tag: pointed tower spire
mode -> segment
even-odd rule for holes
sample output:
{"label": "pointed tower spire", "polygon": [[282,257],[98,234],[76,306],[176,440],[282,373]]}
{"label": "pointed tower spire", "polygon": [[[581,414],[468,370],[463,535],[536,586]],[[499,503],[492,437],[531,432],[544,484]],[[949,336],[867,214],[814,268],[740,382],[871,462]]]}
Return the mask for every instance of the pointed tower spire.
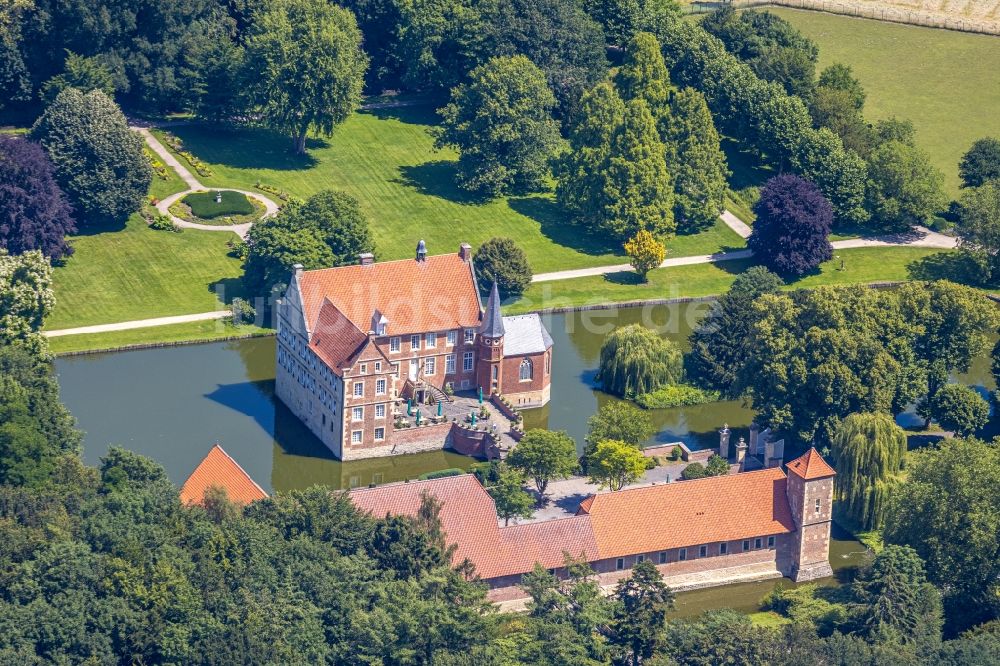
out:
{"label": "pointed tower spire", "polygon": [[500,299],[496,281],[494,280],[489,298],[486,305],[482,323],[479,329],[480,335],[491,338],[500,338],[504,336],[505,332],[503,324],[500,306]]}

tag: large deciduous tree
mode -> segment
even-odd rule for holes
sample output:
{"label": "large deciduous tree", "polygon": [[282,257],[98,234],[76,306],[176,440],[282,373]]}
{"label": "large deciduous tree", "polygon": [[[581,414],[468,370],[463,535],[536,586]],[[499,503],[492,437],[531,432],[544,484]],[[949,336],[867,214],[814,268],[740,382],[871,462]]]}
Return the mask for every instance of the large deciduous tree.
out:
{"label": "large deciduous tree", "polygon": [[58,260],[72,253],[72,248],[65,242],[65,236],[76,229],[70,206],[61,190],[55,182],[53,165],[41,147],[22,138],[0,137],[0,247],[13,254],[19,254],[31,250],[39,250],[46,256]]}
{"label": "large deciduous tree", "polygon": [[985,137],[974,142],[970,148],[963,156],[959,164],[959,174],[961,178],[963,187],[978,187],[992,180],[1000,180],[1000,139],[993,137]]}
{"label": "large deciduous tree", "polygon": [[828,239],[833,223],[833,208],[815,185],[795,175],[786,174],[774,177],[767,182],[754,209],[756,220],[747,245],[767,267],[781,275],[801,276],[832,257],[832,247]]}
{"label": "large deciduous tree", "polygon": [[483,243],[475,252],[473,260],[480,286],[484,294],[489,292],[495,281],[502,300],[511,296],[520,296],[531,282],[532,272],[525,252],[513,239],[496,237]]}
{"label": "large deciduous tree", "polygon": [[450,103],[439,111],[443,121],[442,131],[437,142],[439,147],[452,145],[460,151],[457,176],[458,185],[466,190],[491,197],[513,190],[533,190],[541,187],[549,172],[548,161],[559,142],[558,126],[551,113],[556,101],[541,70],[523,55],[493,58],[470,73],[470,81],[453,89]]}
{"label": "large deciduous tree", "polygon": [[489,484],[486,489],[494,501],[498,517],[505,521],[505,525],[509,524],[510,518],[532,518],[534,501],[530,494],[524,490],[525,476],[521,471],[513,468],[506,464],[501,464],[497,472],[497,479]]}
{"label": "large deciduous tree", "polygon": [[568,477],[576,471],[578,464],[575,441],[563,431],[550,431],[539,429],[533,429],[528,431],[507,458],[508,464],[534,480],[540,501],[544,501],[545,492],[550,481]]}
{"label": "large deciduous tree", "polygon": [[959,384],[945,384],[918,406],[918,412],[928,420],[933,419],[945,430],[954,432],[957,436],[968,436],[974,434],[988,423],[990,410],[989,403],[973,388]]}
{"label": "large deciduous tree", "polygon": [[867,530],[880,527],[891,488],[898,481],[907,448],[907,436],[888,413],[862,413],[848,415],[836,429],[831,444],[832,453],[836,464],[835,491],[845,513],[859,528]]}
{"label": "large deciduous tree", "polygon": [[600,382],[605,391],[621,396],[632,397],[653,391],[665,385],[678,383],[683,380],[683,355],[675,344],[640,324],[634,324],[613,330],[605,340],[601,349],[599,370],[595,379]]}
{"label": "large deciduous tree", "polygon": [[980,269],[983,282],[988,284],[995,283],[1000,279],[1000,180],[994,180],[964,191],[960,199],[959,220],[956,229],[960,242],[960,250],[974,260]]}
{"label": "large deciduous tree", "polygon": [[685,88],[678,91],[670,98],[670,120],[666,135],[674,157],[672,164],[675,176],[674,191],[674,216],[678,233],[691,234],[711,227],[717,222],[728,186],[727,179],[730,174],[724,153],[721,149],[721,138],[716,128],[703,94],[692,88]]}
{"label": "large deciduous tree", "polygon": [[139,209],[152,181],[152,169],[143,151],[143,140],[130,129],[125,117],[115,103],[102,92],[95,90],[85,94],[69,87],[59,94],[32,127],[29,137],[44,147],[55,168],[56,179],[74,207],[79,225],[85,227],[108,221],[120,222]]}
{"label": "large deciduous tree", "polygon": [[292,204],[285,207],[275,216],[254,224],[247,237],[248,254],[244,266],[244,281],[252,294],[266,295],[273,286],[287,280],[294,264],[301,263],[307,270],[356,263],[359,253],[374,252],[374,245],[367,221],[356,199],[345,193],[327,190],[317,193],[301,204]]}
{"label": "large deciduous tree", "polygon": [[613,492],[617,491],[641,478],[646,469],[646,459],[636,446],[617,440],[604,440],[597,443],[587,457],[587,472],[592,483],[596,483],[602,488],[606,488]]}
{"label": "large deciduous tree", "polygon": [[745,357],[744,346],[748,344],[749,314],[753,302],[762,295],[776,292],[784,283],[781,278],[762,266],[755,266],[738,275],[728,291],[715,301],[707,316],[699,323],[690,336],[691,348],[687,358],[687,366],[693,379],[700,385],[719,391],[733,397],[734,385]]}
{"label": "large deciduous tree", "polygon": [[947,204],[943,189],[943,174],[931,163],[928,155],[911,143],[899,141],[887,141],[874,148],[868,158],[868,168],[867,205],[875,222],[889,230],[905,230],[916,224],[922,224]]}
{"label": "large deciduous tree", "polygon": [[612,440],[623,441],[631,445],[638,447],[653,434],[654,429],[648,412],[637,407],[627,402],[614,400],[606,403],[597,412],[588,419],[587,450],[591,450],[599,441]]}
{"label": "large deciduous tree", "polygon": [[40,331],[46,317],[55,305],[50,263],[39,251],[29,251],[14,257],[0,247],[0,342],[5,343],[17,341],[24,342],[40,353],[48,349]]}
{"label": "large deciduous tree", "polygon": [[953,630],[960,630],[972,624],[995,616],[1000,609],[1000,495],[995,491],[1000,485],[1000,447],[974,439],[943,440],[940,446],[917,451],[908,462],[907,480],[892,495],[883,533],[886,543],[911,546],[926,563],[928,579],[943,590],[947,614]]}
{"label": "large deciduous tree", "polygon": [[292,138],[296,153],[305,154],[307,136],[310,131],[329,136],[359,105],[368,60],[361,48],[361,35],[352,12],[322,0],[278,0],[256,15],[253,34],[248,41],[247,52],[255,104],[261,123]]}

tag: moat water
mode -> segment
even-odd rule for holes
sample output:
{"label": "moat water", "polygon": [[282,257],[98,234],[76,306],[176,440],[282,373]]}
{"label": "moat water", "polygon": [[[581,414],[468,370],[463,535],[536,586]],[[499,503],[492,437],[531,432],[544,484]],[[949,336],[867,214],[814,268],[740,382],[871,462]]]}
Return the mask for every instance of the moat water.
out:
{"label": "moat water", "polygon": [[[158,460],[177,484],[182,482],[215,442],[220,443],[265,490],[288,490],[318,484],[346,488],[411,479],[429,471],[470,465],[471,459],[444,451],[391,458],[341,463],[274,398],[275,346],[273,337],[115,353],[57,358],[56,363],[63,399],[85,432],[84,456],[87,463],[96,465],[111,445],[121,446]],[[687,349],[687,335],[708,310],[707,302],[548,315],[543,318],[554,340],[551,401],[546,407],[525,412],[525,426],[566,430],[582,448],[588,418],[612,397],[597,390],[594,381],[601,344],[611,329],[640,322]],[[745,435],[754,412],[737,402],[719,402],[706,405],[651,411],[656,432],[647,444],[683,441],[693,449],[715,445],[721,425],[727,422],[737,438]],[[775,586],[774,580],[678,594],[678,615],[692,614],[708,608],[729,607],[750,611],[759,608],[760,599]],[[839,534],[830,553],[835,570],[859,564],[865,548],[847,534]],[[988,358],[981,358],[960,380],[985,392],[995,389]],[[917,422],[915,415],[906,412],[897,419],[904,425]],[[1000,428],[995,418],[985,434],[996,435]]]}

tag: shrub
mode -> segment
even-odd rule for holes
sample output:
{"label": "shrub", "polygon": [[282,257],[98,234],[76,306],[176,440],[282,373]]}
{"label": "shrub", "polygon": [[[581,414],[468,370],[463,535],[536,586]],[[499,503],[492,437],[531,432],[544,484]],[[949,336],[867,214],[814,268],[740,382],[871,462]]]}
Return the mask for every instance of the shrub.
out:
{"label": "shrub", "polygon": [[248,323],[253,323],[256,315],[255,309],[244,299],[237,297],[231,301],[232,321],[233,325],[238,327]]}
{"label": "shrub", "polygon": [[463,470],[455,468],[449,468],[447,469],[439,470],[426,473],[420,475],[419,480],[428,480],[462,475],[466,473]]}
{"label": "shrub", "polygon": [[683,454],[683,451],[680,446],[674,446],[671,451],[669,458],[671,461],[675,461],[680,460]]}
{"label": "shrub", "polygon": [[702,389],[686,384],[671,384],[647,393],[640,394],[635,398],[635,402],[645,409],[659,409],[702,404],[718,401],[721,396],[719,391]]}
{"label": "shrub", "polygon": [[[203,219],[212,219],[225,215],[248,215],[254,212],[254,206],[247,196],[239,192],[225,190],[220,192],[211,191],[205,192],[197,192],[187,195],[182,199],[183,203],[189,206],[193,215]],[[221,201],[217,203],[216,198],[221,194]]]}
{"label": "shrub", "polygon": [[177,226],[169,216],[159,213],[155,213],[148,218],[148,225],[150,229],[161,231],[169,231],[178,233],[182,232],[182,228]]}
{"label": "shrub", "polygon": [[699,479],[708,476],[707,471],[702,463],[694,462],[685,467],[681,474],[681,478],[685,480]]}
{"label": "shrub", "polygon": [[712,455],[708,461],[705,469],[707,476],[719,476],[728,474],[730,470],[728,461],[720,456],[718,455]]}

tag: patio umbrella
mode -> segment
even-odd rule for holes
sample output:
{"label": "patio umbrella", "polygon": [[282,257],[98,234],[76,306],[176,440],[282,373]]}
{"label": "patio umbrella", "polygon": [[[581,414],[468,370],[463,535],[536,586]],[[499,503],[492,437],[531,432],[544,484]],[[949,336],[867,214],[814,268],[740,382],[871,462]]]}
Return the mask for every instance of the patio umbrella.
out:
{"label": "patio umbrella", "polygon": [[437,416],[440,417],[442,416],[442,402],[439,400],[437,403]]}
{"label": "patio umbrella", "polygon": [[483,391],[481,385],[478,390],[478,396],[479,404],[482,405],[483,403]]}
{"label": "patio umbrella", "polygon": [[474,426],[476,425],[476,416],[475,412],[472,412],[471,415],[471,425]]}
{"label": "patio umbrella", "polygon": [[412,414],[412,403],[411,399],[407,399],[407,416],[411,416]]}
{"label": "patio umbrella", "polygon": [[420,409],[417,409],[416,414],[416,424],[420,426],[421,420],[421,413]]}

